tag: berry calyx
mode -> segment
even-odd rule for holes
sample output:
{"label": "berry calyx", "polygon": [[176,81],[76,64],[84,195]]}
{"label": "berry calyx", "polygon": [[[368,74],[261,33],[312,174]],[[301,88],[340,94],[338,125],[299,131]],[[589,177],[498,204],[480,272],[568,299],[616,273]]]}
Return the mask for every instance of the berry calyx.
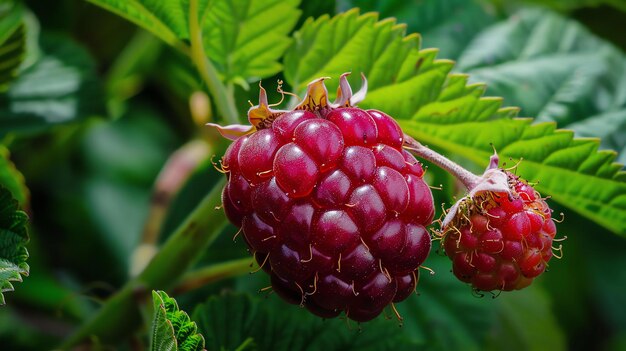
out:
{"label": "berry calyx", "polygon": [[432,194],[423,179],[424,172],[419,162],[410,154],[402,149],[404,137],[399,125],[392,118],[381,111],[360,109],[354,105],[364,98],[367,84],[363,76],[363,88],[353,95],[345,74],[341,76],[336,102],[330,103],[322,78],[310,83],[305,99],[292,111],[274,110],[268,105],[265,91],[261,88],[259,104],[250,109],[248,116],[253,126],[217,127],[222,134],[234,140],[222,160],[222,167],[228,178],[222,197],[225,213],[231,222],[242,229],[244,239],[260,265],[270,274],[273,290],[286,301],[303,305],[313,313],[325,318],[334,317],[344,312],[347,317],[357,321],[367,321],[379,315],[386,306],[404,300],[414,291],[419,279],[418,269],[429,253],[432,241],[425,227],[432,223],[434,209]]}

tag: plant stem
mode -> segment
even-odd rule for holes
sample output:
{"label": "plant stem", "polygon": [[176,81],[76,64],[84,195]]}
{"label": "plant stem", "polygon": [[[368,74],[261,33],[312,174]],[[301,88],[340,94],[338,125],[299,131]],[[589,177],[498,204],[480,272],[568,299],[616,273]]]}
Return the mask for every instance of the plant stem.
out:
{"label": "plant stem", "polygon": [[433,163],[454,176],[470,191],[478,184],[481,179],[480,177],[472,173],[461,166],[442,155],[434,151],[423,145],[407,134],[404,134],[404,148],[416,155]]}
{"label": "plant stem", "polygon": [[199,139],[193,139],[183,145],[173,153],[169,157],[156,179],[151,198],[150,207],[147,220],[146,220],[142,237],[142,244],[155,244],[158,240],[158,234],[170,203],[172,199],[178,192],[196,169],[200,163],[209,158],[212,147],[203,140]]}
{"label": "plant stem", "polygon": [[89,320],[85,323],[62,345],[60,349],[68,349],[94,336],[104,343],[112,342],[130,334],[142,324],[138,305],[150,296],[149,292],[154,289],[165,290],[172,286],[179,278],[206,249],[209,244],[216,238],[226,224],[226,219],[221,211],[216,210],[216,205],[221,204],[221,193],[224,183],[223,179],[212,189],[171,236],[138,277],[127,282],[125,286],[106,302],[102,308]]}
{"label": "plant stem", "polygon": [[234,100],[233,94],[229,94],[225,86],[220,79],[217,71],[205,54],[202,37],[202,30],[198,18],[198,0],[190,0],[189,5],[189,27],[191,46],[191,59],[197,67],[201,77],[207,85],[217,108],[225,120],[230,123],[235,124],[239,121],[238,112]]}
{"label": "plant stem", "polygon": [[258,266],[253,258],[247,257],[246,258],[238,259],[211,265],[188,273],[183,276],[180,281],[172,290],[172,295],[181,294],[193,290],[210,283],[223,279],[239,276],[253,271],[258,268]]}

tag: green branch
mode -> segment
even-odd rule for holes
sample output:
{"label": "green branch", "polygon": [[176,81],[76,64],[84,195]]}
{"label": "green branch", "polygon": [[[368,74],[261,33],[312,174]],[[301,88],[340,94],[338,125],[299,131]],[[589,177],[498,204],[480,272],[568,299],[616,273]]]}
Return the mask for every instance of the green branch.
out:
{"label": "green branch", "polygon": [[248,257],[229,261],[215,264],[187,273],[181,278],[179,283],[172,289],[172,294],[181,294],[198,288],[205,285],[224,279],[238,276],[252,272],[258,269],[258,266],[252,258]]}
{"label": "green branch", "polygon": [[227,89],[219,77],[218,72],[206,56],[203,45],[202,32],[198,18],[198,0],[190,0],[189,20],[190,26],[189,30],[191,43],[191,59],[197,67],[201,77],[207,85],[219,112],[228,123],[235,124],[239,122],[239,114],[235,104],[233,95],[229,93]]}

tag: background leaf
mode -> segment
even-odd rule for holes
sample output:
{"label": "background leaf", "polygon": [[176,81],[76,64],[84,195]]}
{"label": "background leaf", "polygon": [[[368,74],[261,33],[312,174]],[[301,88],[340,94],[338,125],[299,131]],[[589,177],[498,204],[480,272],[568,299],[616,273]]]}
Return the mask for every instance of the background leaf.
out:
{"label": "background leaf", "polygon": [[27,276],[29,273],[29,267],[26,261],[28,257],[28,253],[24,245],[28,242],[28,236],[26,226],[29,217],[23,211],[19,210],[18,204],[9,191],[0,185],[0,304],[5,304],[4,292],[15,290],[11,282],[22,282],[22,275]]}
{"label": "background leaf", "polygon": [[[487,94],[504,97],[507,103],[523,107],[522,111],[525,115],[536,116],[537,121],[556,121],[561,128],[573,128],[579,136],[589,136],[602,137],[602,148],[624,151],[626,147],[626,83],[622,78],[626,73],[626,55],[610,44],[596,37],[581,25],[555,14],[538,9],[519,11],[515,16],[480,33],[464,50],[459,59],[456,71],[469,73],[469,83],[482,82],[487,83]],[[625,163],[626,153],[622,152],[618,162]]]}
{"label": "background leaf", "polygon": [[152,291],[154,311],[154,316],[152,326],[152,330],[151,351],[200,351],[204,349],[204,339],[202,335],[197,333],[197,327],[195,322],[191,321],[186,312],[179,310],[178,306],[175,300],[162,291]]}
{"label": "background leaf", "polygon": [[0,136],[10,132],[27,132],[40,131],[53,125],[66,123],[90,116],[104,114],[104,109],[101,85],[95,73],[95,68],[91,57],[80,47],[65,37],[50,35],[43,35],[40,39],[40,45],[43,53],[37,62],[22,72],[6,93],[0,96]]}

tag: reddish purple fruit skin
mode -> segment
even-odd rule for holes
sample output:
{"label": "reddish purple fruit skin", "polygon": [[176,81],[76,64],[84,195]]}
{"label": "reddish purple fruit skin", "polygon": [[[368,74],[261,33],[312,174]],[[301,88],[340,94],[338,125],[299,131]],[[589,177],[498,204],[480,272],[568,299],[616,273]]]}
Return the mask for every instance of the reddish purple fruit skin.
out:
{"label": "reddish purple fruit skin", "polygon": [[483,206],[485,213],[470,214],[469,221],[465,220],[457,229],[449,229],[443,240],[445,253],[453,261],[453,272],[459,280],[469,283],[477,290],[485,291],[502,290],[506,291],[522,289],[530,285],[534,278],[543,273],[552,255],[552,243],[556,233],[556,229],[551,216],[551,210],[547,204],[533,188],[506,170],[513,192],[511,198],[506,194],[495,194],[493,201],[486,202]]}
{"label": "reddish purple fruit skin", "polygon": [[315,314],[325,318],[335,317],[342,312],[355,321],[367,321],[378,316],[386,305],[404,300],[414,291],[419,275],[417,270],[429,254],[431,243],[425,227],[431,223],[434,213],[433,199],[429,188],[423,180],[423,170],[415,158],[402,150],[403,134],[397,123],[381,111],[352,108],[336,108],[323,117],[307,111],[293,111],[285,113],[273,121],[272,127],[238,139],[228,148],[223,161],[229,179],[223,193],[224,209],[231,222],[241,227],[247,244],[265,271],[269,272],[274,290],[288,302],[302,304]]}

